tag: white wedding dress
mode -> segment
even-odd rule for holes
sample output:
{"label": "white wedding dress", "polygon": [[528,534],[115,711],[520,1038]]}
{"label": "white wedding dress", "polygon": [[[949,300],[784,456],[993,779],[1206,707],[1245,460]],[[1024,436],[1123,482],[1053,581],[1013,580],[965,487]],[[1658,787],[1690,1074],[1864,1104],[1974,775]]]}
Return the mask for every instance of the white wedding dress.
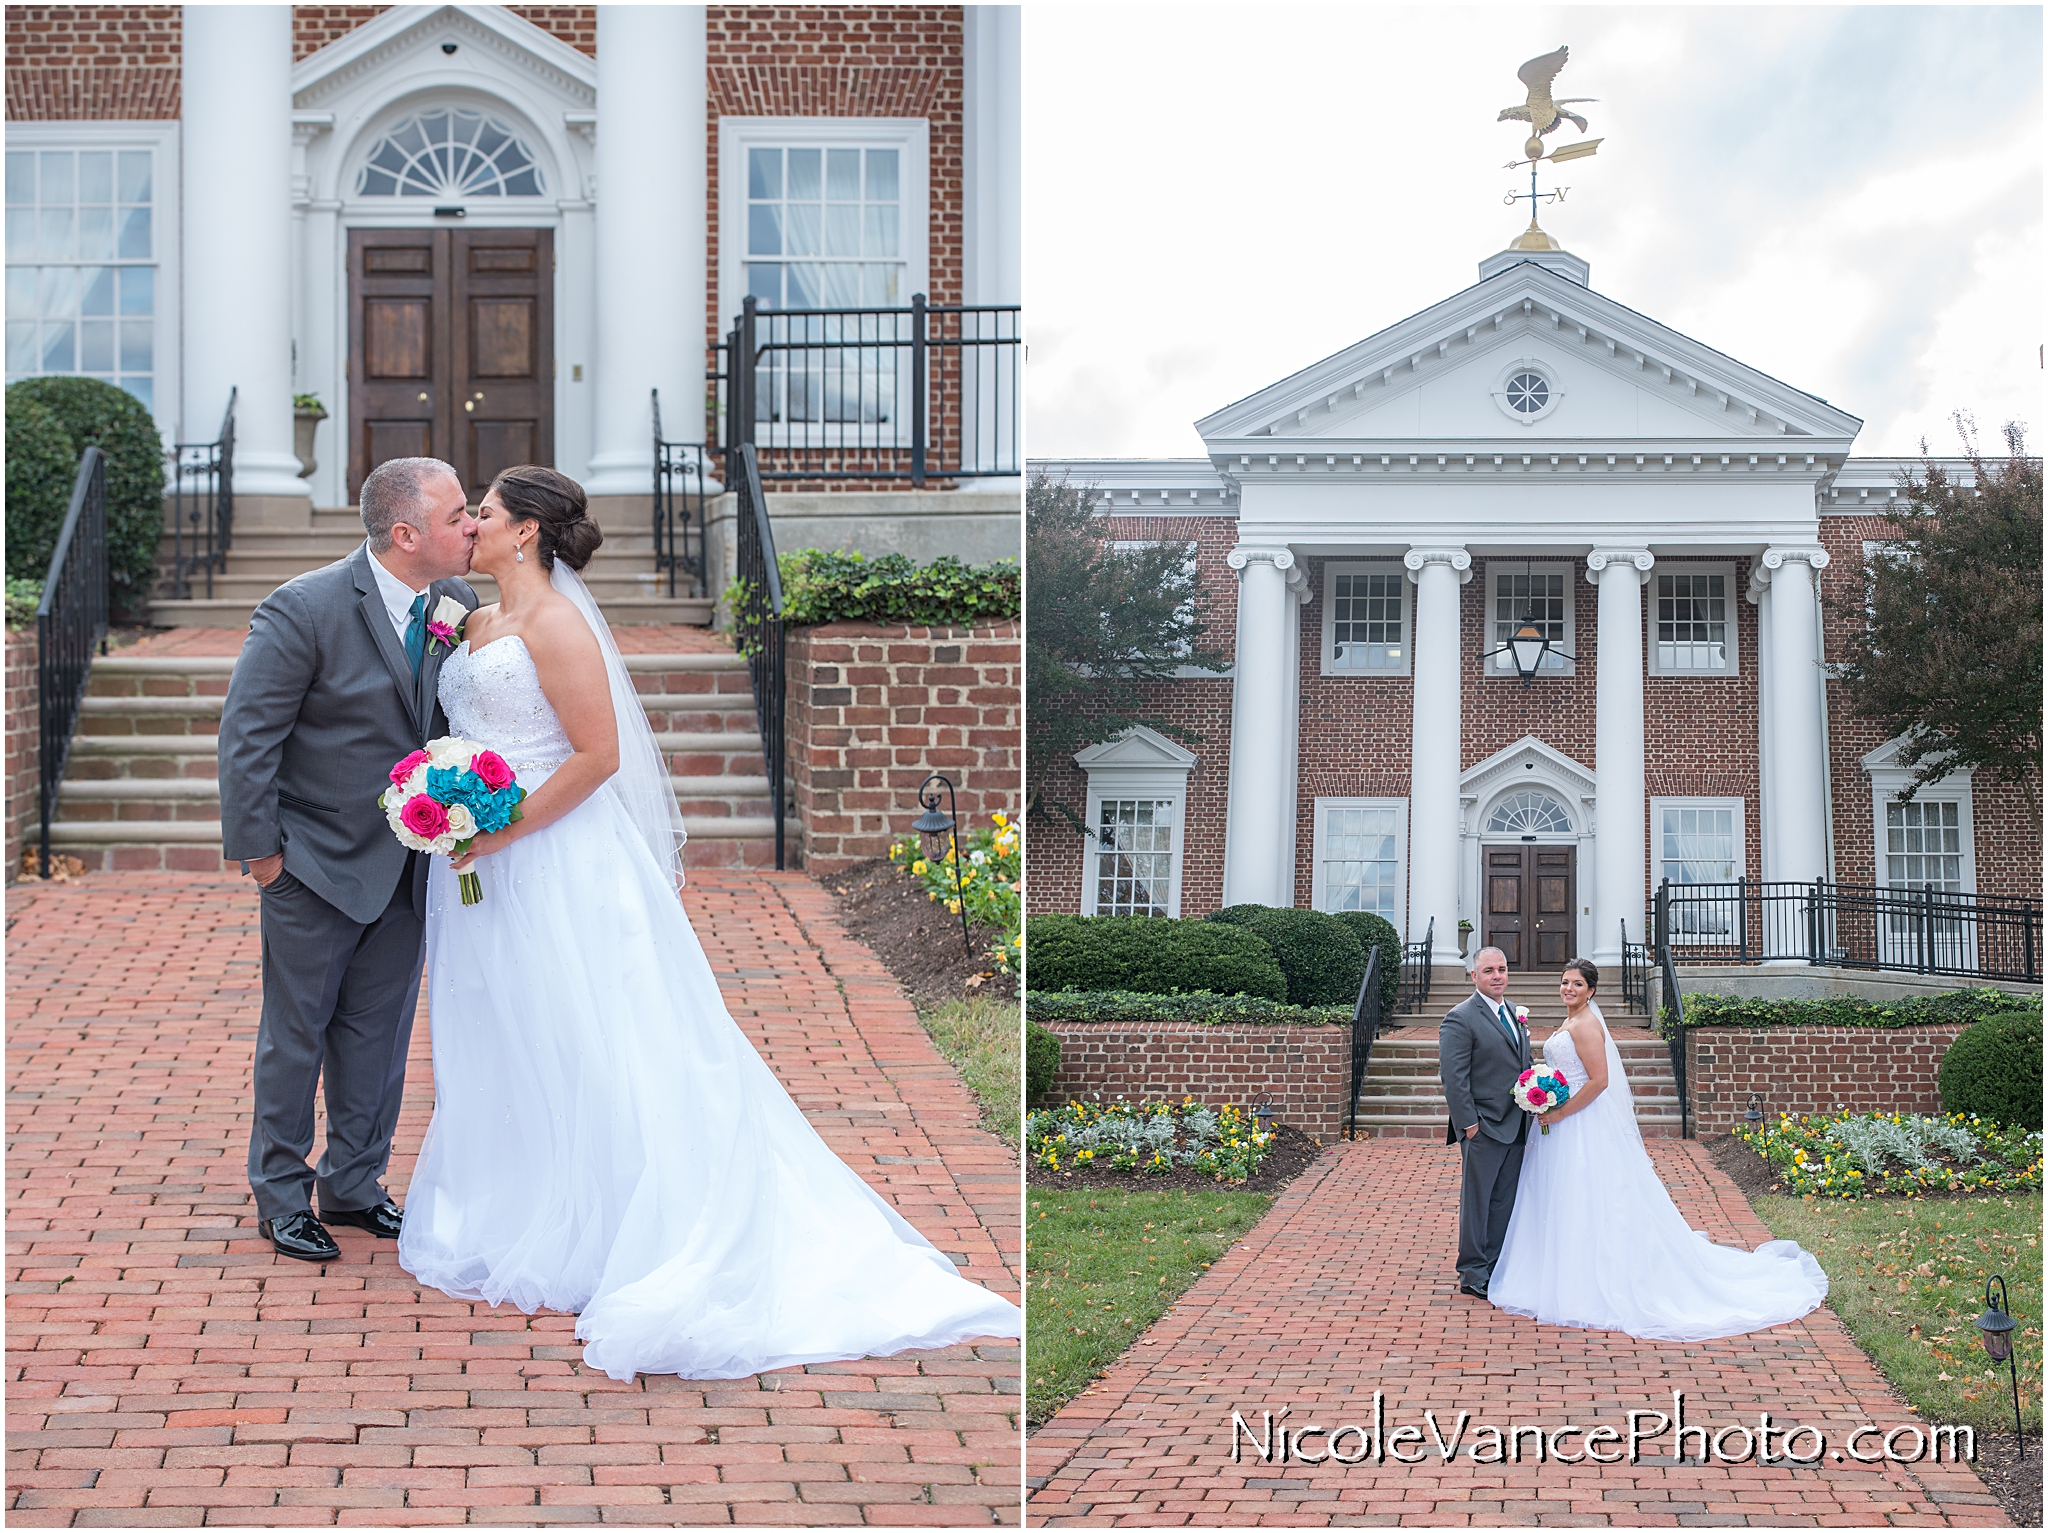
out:
{"label": "white wedding dress", "polygon": [[[558,821],[477,862],[483,902],[464,908],[449,860],[436,856],[430,872],[427,964],[436,1107],[407,1196],[399,1260],[420,1282],[461,1298],[576,1313],[587,1364],[623,1381],[639,1372],[728,1379],[774,1368],[1020,1335],[1020,1309],[967,1279],[826,1146],[731,1018],[673,884],[609,782]],[[531,792],[572,753],[522,638],[509,635],[472,654],[466,642],[445,660],[438,687],[453,733],[499,751]]]}
{"label": "white wedding dress", "polygon": [[[1489,1300],[1500,1309],[1553,1325],[1618,1331],[1641,1338],[1692,1341],[1737,1335],[1796,1320],[1821,1305],[1829,1283],[1816,1259],[1791,1240],[1768,1240],[1753,1252],[1713,1244],[1679,1213],[1645,1151],[1618,1049],[1600,1018],[1608,1069],[1608,1086],[1589,1106],[1554,1124],[1547,1136],[1531,1123],[1510,1222],[1489,1285]],[[1543,1043],[1544,1060],[1577,1093],[1589,1079],[1570,1034],[1560,1028]]]}

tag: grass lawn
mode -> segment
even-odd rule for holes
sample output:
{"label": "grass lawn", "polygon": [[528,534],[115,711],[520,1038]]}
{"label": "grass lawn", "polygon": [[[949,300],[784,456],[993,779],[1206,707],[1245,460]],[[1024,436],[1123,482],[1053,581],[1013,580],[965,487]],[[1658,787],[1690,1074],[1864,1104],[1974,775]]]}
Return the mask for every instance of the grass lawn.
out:
{"label": "grass lawn", "polygon": [[1222,1191],[1028,1190],[1025,1259],[1028,1273],[1026,1415],[1031,1422],[1042,1422],[1090,1384],[1230,1246],[1256,1223],[1273,1201],[1270,1194]]}
{"label": "grass lawn", "polygon": [[1814,1200],[1764,1194],[1750,1200],[1774,1237],[1794,1239],[1815,1255],[1830,1278],[1828,1302],[1900,1392],[1930,1421],[2012,1430],[2012,1387],[2005,1364],[1992,1369],[1973,1323],[1984,1308],[1984,1281],[1994,1272],[2004,1274],[2015,1321],[2021,1407],[2030,1436],[2040,1430],[2042,1370],[2042,1197],[2036,1193],[1961,1198]]}
{"label": "grass lawn", "polygon": [[977,998],[947,1002],[920,1014],[920,1020],[942,1055],[954,1066],[981,1103],[991,1129],[1012,1146],[1020,1145],[1022,1109],[1021,1004],[1017,999]]}

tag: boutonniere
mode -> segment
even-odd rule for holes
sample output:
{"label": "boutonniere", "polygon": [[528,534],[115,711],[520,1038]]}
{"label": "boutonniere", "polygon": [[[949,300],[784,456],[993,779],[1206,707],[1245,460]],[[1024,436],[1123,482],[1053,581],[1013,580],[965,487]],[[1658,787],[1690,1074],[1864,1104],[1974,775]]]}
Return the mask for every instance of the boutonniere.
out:
{"label": "boutonniere", "polygon": [[1529,1011],[1524,1007],[1518,1005],[1513,1008],[1513,1012],[1518,1024],[1526,1028],[1528,1024]]}
{"label": "boutonniere", "polygon": [[452,597],[444,596],[439,601],[426,625],[430,641],[438,643],[447,651],[462,641],[463,631],[469,611]]}

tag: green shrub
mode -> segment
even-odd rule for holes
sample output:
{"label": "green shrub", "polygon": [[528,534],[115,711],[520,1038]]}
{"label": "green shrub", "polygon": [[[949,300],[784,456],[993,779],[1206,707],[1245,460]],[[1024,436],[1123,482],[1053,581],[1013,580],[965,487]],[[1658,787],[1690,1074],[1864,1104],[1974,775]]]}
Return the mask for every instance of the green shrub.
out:
{"label": "green shrub", "polygon": [[1287,999],[1287,982],[1268,945],[1253,933],[1207,922],[1151,917],[1088,917],[1049,915],[1030,920],[1027,983],[1033,991],[1122,990],[1161,994],[1197,990]]}
{"label": "green shrub", "polygon": [[6,574],[10,579],[40,583],[45,578],[75,478],[78,454],[62,421],[51,409],[9,388],[6,411],[6,461],[5,482]]}
{"label": "green shrub", "polygon": [[1053,1089],[1061,1054],[1059,1038],[1035,1022],[1026,1021],[1025,1056],[1027,1101],[1035,1102],[1043,1099]]}
{"label": "green shrub", "polygon": [[34,625],[44,586],[42,581],[7,577],[5,584],[5,600],[6,624],[9,629],[21,629]]}
{"label": "green shrub", "polygon": [[1979,1021],[1963,1031],[1946,1052],[1938,1070],[1944,1112],[1976,1115],[2007,1127],[2038,1132],[2042,1127],[2042,1017],[2040,1011],[2011,1011]]}
{"label": "green shrub", "polygon": [[[1893,1001],[1872,1001],[1850,995],[1796,1000],[1711,994],[1689,994],[1684,997],[1685,1026],[1762,1028],[1816,1026],[1894,1028],[1946,1023],[1971,1023],[2014,1010],[2030,1009],[2028,1001],[1985,987]],[[1669,1006],[1660,1009],[1660,1028],[1668,1038],[1674,1026]],[[2030,1006],[2038,1014],[2037,999]]]}
{"label": "green shrub", "polygon": [[[107,456],[106,479],[110,596],[115,611],[139,615],[153,586],[162,528],[165,481],[163,447],[150,411],[134,396],[111,384],[85,377],[51,376],[23,380],[7,386],[7,409],[11,417],[19,401],[30,400],[52,411],[62,422],[77,453],[96,444]],[[9,553],[9,574],[21,574]]]}
{"label": "green shrub", "polygon": [[1208,921],[1239,927],[1261,938],[1269,946],[1286,980],[1286,999],[1295,1006],[1354,1004],[1363,979],[1366,959],[1358,938],[1344,922],[1327,913],[1296,908],[1237,905],[1210,914]]}
{"label": "green shrub", "polygon": [[1195,991],[1164,995],[1124,991],[1082,991],[1048,992],[1034,990],[1027,993],[1027,1016],[1036,1022],[1109,1023],[1181,1022],[1205,1026],[1349,1026],[1353,1019],[1353,1005],[1297,1007],[1261,996]]}
{"label": "green shrub", "polygon": [[1371,947],[1378,946],[1381,955],[1380,993],[1383,1012],[1391,1012],[1399,992],[1403,952],[1400,937],[1391,923],[1375,913],[1360,911],[1345,911],[1334,913],[1357,938],[1369,961]]}
{"label": "green shrub", "polygon": [[[841,620],[937,627],[962,626],[1017,617],[1021,611],[1019,568],[1014,558],[972,566],[949,554],[921,567],[900,553],[869,559],[863,553],[796,549],[778,554],[785,627],[812,626]],[[737,612],[747,597],[747,583],[735,578],[723,596],[729,611]],[[756,642],[744,632],[735,635],[743,654]]]}

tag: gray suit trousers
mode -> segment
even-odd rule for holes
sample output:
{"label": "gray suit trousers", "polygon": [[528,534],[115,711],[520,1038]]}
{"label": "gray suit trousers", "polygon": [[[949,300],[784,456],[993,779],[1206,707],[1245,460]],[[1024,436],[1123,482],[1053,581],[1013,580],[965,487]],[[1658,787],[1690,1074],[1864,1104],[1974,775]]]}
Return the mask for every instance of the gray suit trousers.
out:
{"label": "gray suit trousers", "polygon": [[1462,1167],[1457,1268],[1461,1284],[1486,1290],[1502,1247],[1515,1200],[1526,1144],[1528,1115],[1524,1112],[1520,1135],[1506,1144],[1484,1133],[1460,1140]]}
{"label": "gray suit trousers", "polygon": [[[381,915],[365,925],[352,919],[285,870],[260,894],[263,1004],[254,1060],[254,1116],[248,1169],[260,1219],[274,1219],[308,1209],[316,1182],[322,1210],[360,1210],[385,1201],[382,1179],[401,1105],[407,1054],[419,994],[425,947],[425,920],[414,908],[411,858]],[[315,1089],[324,1077],[328,1139],[316,1171],[307,1164],[315,1133]]]}

